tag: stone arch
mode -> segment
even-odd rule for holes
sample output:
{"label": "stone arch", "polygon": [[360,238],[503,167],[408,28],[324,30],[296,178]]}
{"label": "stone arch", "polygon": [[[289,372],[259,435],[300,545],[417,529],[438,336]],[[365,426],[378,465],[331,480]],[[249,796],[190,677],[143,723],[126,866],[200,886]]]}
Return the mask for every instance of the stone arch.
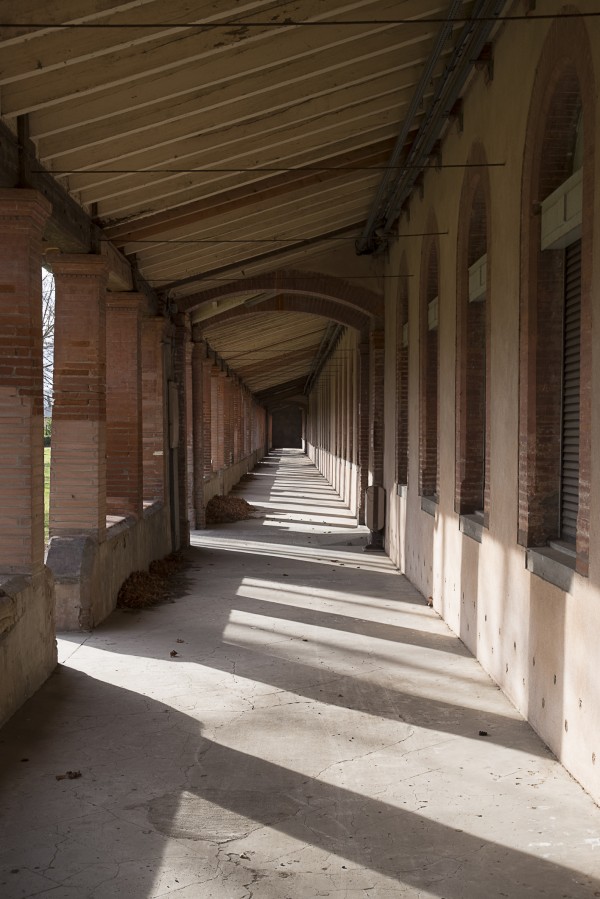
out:
{"label": "stone arch", "polygon": [[282,295],[289,303],[294,296],[310,299],[315,308],[307,309],[302,311],[313,311],[317,314],[327,314],[318,310],[321,302],[335,303],[340,307],[345,307],[370,317],[381,317],[384,313],[383,297],[357,283],[351,283],[343,279],[321,273],[296,270],[276,270],[212,286],[203,291],[182,298],[177,302],[182,311],[190,311],[201,306],[205,303],[236,294],[257,291],[275,291],[277,295]]}
{"label": "stone arch", "polygon": [[283,293],[266,299],[258,306],[247,307],[242,304],[238,306],[225,310],[212,316],[204,322],[199,323],[199,331],[203,325],[208,327],[225,321],[247,317],[266,312],[294,312],[309,313],[327,318],[360,331],[368,328],[369,317],[358,310],[341,304],[333,300],[317,299],[306,296]]}

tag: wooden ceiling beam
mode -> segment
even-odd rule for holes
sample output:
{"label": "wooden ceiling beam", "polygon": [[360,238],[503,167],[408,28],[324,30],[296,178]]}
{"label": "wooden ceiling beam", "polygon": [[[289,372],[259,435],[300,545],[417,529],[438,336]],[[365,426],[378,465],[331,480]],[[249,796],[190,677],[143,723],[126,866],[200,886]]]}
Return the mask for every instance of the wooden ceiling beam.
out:
{"label": "wooden ceiling beam", "polygon": [[[270,180],[279,176],[295,180],[309,174],[328,176],[332,167],[327,160],[351,153],[365,152],[370,147],[383,144],[393,139],[395,125],[391,123],[360,134],[360,141],[351,135],[351,130],[343,139],[339,134],[331,136],[341,139],[325,140],[330,135],[323,135],[321,145],[317,136],[311,138],[308,145],[300,145],[301,153],[293,152],[293,145],[281,149],[279,156],[281,171],[277,171],[277,157],[275,148],[269,156],[265,147],[265,168],[273,167],[276,171],[245,172],[208,181],[199,180],[193,190],[166,192],[159,196],[147,196],[145,205],[143,192],[136,196],[137,203],[127,199],[118,206],[115,201],[99,202],[96,207],[98,218],[111,228],[124,224],[135,228],[138,219],[165,215],[169,218],[173,212],[199,201],[218,206],[221,201],[241,192],[260,198],[263,188],[270,187]],[[342,171],[350,183],[358,176],[366,181],[381,175],[381,165],[359,166],[345,166]],[[87,204],[94,202],[93,195],[79,193],[79,198]],[[284,149],[292,152],[290,156]]]}
{"label": "wooden ceiling beam", "polygon": [[[297,247],[300,241],[321,240],[332,252],[339,244],[334,241],[324,239],[322,235],[363,218],[367,213],[372,197],[372,189],[362,193],[359,203],[354,199],[345,199],[342,191],[339,201],[332,200],[335,205],[333,209],[317,210],[311,218],[311,227],[305,222],[298,222],[296,234],[291,235],[287,243],[268,244],[231,244],[218,248],[212,245],[198,248],[196,253],[190,252],[185,253],[176,245],[171,245],[172,257],[166,256],[155,262],[152,257],[147,256],[138,262],[148,279],[160,278],[170,280],[189,275],[191,271],[200,272],[213,270],[216,266],[233,263],[237,260],[246,260],[254,253],[260,254],[266,249],[271,247],[279,254],[284,254]],[[288,215],[292,215],[299,202],[291,205]],[[352,232],[352,240],[358,239],[359,234]],[[310,206],[310,198],[306,197],[306,203]]]}
{"label": "wooden ceiling beam", "polygon": [[[141,265],[167,264],[176,256],[177,260],[194,259],[205,256],[213,258],[223,252],[229,253],[236,248],[255,247],[258,241],[279,238],[284,242],[297,240],[299,236],[316,237],[322,230],[333,230],[339,212],[343,217],[352,210],[368,204],[378,180],[376,175],[366,179],[350,175],[347,180],[321,185],[300,193],[292,192],[274,201],[267,217],[260,203],[239,211],[233,245],[228,239],[231,226],[227,216],[206,219],[190,228],[183,239],[191,243],[174,243],[163,237],[158,244],[135,242],[124,244],[121,250],[128,255],[134,254]],[[223,237],[223,244],[217,243]],[[206,238],[208,243],[200,242]]]}
{"label": "wooden ceiling beam", "polygon": [[[285,86],[287,77],[292,77],[297,64],[310,70],[322,54],[331,61],[347,59],[359,62],[362,55],[375,54],[386,47],[396,47],[399,60],[405,55],[410,44],[416,41],[425,45],[425,53],[436,31],[433,26],[424,24],[408,28],[402,27],[395,31],[390,28],[351,36],[351,41],[359,40],[357,50],[352,52],[353,44],[339,46],[339,40],[332,43],[330,29],[313,29],[309,41],[298,41],[297,32],[281,30],[276,42],[264,47],[239,47],[232,61],[224,53],[204,66],[201,62],[132,83],[126,82],[118,86],[102,87],[92,95],[61,99],[46,110],[42,105],[32,116],[32,135],[43,136],[65,129],[78,129],[90,123],[129,115],[133,112],[162,105],[165,114],[190,99],[194,104],[211,96],[216,88],[220,91],[227,90],[228,83],[239,83],[240,71],[250,94],[260,88],[260,82],[281,83]],[[444,4],[430,2],[424,10],[423,0],[403,0],[403,15],[424,15],[444,11]],[[375,8],[362,3],[356,12],[367,17],[394,17],[393,4],[381,7],[376,0]],[[273,78],[273,69],[281,69],[281,78]],[[250,54],[247,60],[246,49]]]}
{"label": "wooden ceiling beam", "polygon": [[266,402],[270,399],[277,397],[281,397],[285,395],[292,395],[296,393],[302,393],[305,381],[305,378],[300,378],[289,381],[286,381],[270,388],[257,392],[255,395],[260,402]]}
{"label": "wooden ceiling beam", "polygon": [[[278,175],[296,175],[301,171],[305,173],[318,169],[322,171],[332,168],[328,160],[350,153],[368,152],[369,148],[389,142],[395,137],[394,123],[386,123],[377,127],[353,133],[350,125],[344,137],[339,131],[310,136],[303,142],[299,139],[269,146],[263,141],[257,141],[257,149],[263,156],[264,165],[255,170],[199,176],[192,190],[191,183],[186,191],[164,191],[159,195],[146,196],[146,203],[135,204],[127,197],[120,205],[114,198],[105,202],[95,201],[93,192],[83,192],[87,202],[98,202],[98,214],[107,226],[114,227],[134,221],[138,218],[167,214],[174,210],[200,200],[214,203],[216,199],[238,189],[248,188],[250,192],[259,193],[264,182]],[[250,157],[245,153],[224,160],[224,167],[243,168],[246,161],[256,165],[256,155]],[[346,175],[350,176],[354,174],[356,167],[346,166]],[[213,160],[224,148],[215,148]],[[362,176],[368,178],[371,174],[363,168]],[[271,172],[259,170],[272,167],[276,170]]]}
{"label": "wooden ceiling beam", "polygon": [[[263,203],[295,190],[313,185],[321,185],[347,176],[348,172],[340,171],[314,172],[302,173],[288,172],[275,175],[263,182],[258,194],[255,185],[242,187],[230,192],[228,196],[219,196],[185,205],[176,210],[156,216],[148,217],[135,226],[129,224],[106,228],[107,235],[118,245],[164,233],[165,229],[192,225],[209,215],[213,217],[227,213],[236,212],[244,207],[258,202]],[[394,142],[388,140],[375,150],[367,153],[363,150],[330,159],[329,163],[333,166],[365,166],[384,165],[389,157],[390,148]]]}
{"label": "wooden ceiling beam", "polygon": [[[52,133],[44,134],[40,114],[31,114],[32,133],[45,157],[52,158],[67,144],[74,150],[111,140],[118,133],[121,141],[130,139],[135,135],[146,134],[146,140],[155,138],[154,128],[168,125],[174,141],[216,121],[243,121],[262,110],[265,115],[367,82],[376,82],[388,76],[384,91],[392,89],[401,90],[413,86],[419,73],[414,69],[421,64],[426,54],[426,47],[420,43],[401,52],[402,44],[390,46],[383,35],[378,35],[376,41],[362,43],[360,56],[315,54],[310,67],[304,58],[276,69],[277,77],[267,77],[261,72],[245,79],[242,92],[238,78],[210,89],[197,90],[182,97],[168,99],[137,110],[128,109],[107,118],[66,128],[59,127],[60,118],[53,115],[46,125]],[[372,97],[381,92],[374,83]]]}
{"label": "wooden ceiling beam", "polygon": [[[106,55],[129,50],[153,41],[164,40],[187,30],[180,25],[196,21],[213,21],[253,14],[272,7],[272,0],[247,0],[243,3],[221,2],[217,14],[212,0],[196,1],[193,5],[187,0],[169,0],[167,16],[163,0],[143,0],[134,4],[116,4],[112,1],[101,12],[93,18],[85,16],[85,22],[109,22],[113,26],[134,22],[141,26],[167,21],[171,27],[130,29],[81,29],[74,33],[72,29],[29,31],[28,41],[0,40],[0,84],[10,84],[28,78],[44,78],[54,71],[95,60],[101,60]],[[57,19],[54,2],[46,7],[54,13],[51,20],[61,24],[75,23],[72,18]],[[21,1],[13,6],[13,16],[21,21]],[[46,8],[41,16],[38,3],[37,19],[47,21]],[[225,31],[225,42],[232,42],[229,33]]]}
{"label": "wooden ceiling beam", "polygon": [[[41,13],[39,0],[19,0],[19,3],[9,2],[2,2],[2,17],[7,26],[2,35],[2,55],[7,46],[27,44],[32,40],[43,39],[55,34],[62,24],[80,22],[94,22],[109,14],[120,11],[127,11],[130,17],[138,14],[140,8],[156,0],[124,0],[120,3],[113,0],[94,0],[92,10],[90,10],[91,3],[80,0],[54,0],[43,5],[43,14]],[[41,19],[51,27],[41,30],[37,24]],[[12,21],[19,23],[19,27],[9,25]],[[61,33],[65,33],[67,29],[63,29]]]}
{"label": "wooden ceiling beam", "polygon": [[[192,66],[200,78],[197,64],[203,60],[211,60],[211,66],[218,71],[217,58],[229,55],[235,62],[238,74],[244,68],[243,54],[249,52],[255,56],[248,71],[264,68],[264,58],[268,57],[270,40],[274,52],[279,53],[282,34],[298,31],[298,26],[290,25],[288,29],[276,28],[266,24],[264,28],[233,28],[216,31],[183,31],[151,42],[141,54],[137,47],[107,54],[99,60],[94,59],[22,81],[6,85],[3,91],[3,107],[5,115],[16,115],[57,104],[76,97],[92,96],[101,90],[120,87],[130,82],[145,81],[153,76]],[[344,7],[339,2],[332,9],[333,0],[328,4],[324,13],[321,0],[297,0],[285,4],[285,16],[294,19],[320,19],[335,20]],[[356,39],[362,39],[366,33],[386,29],[380,26],[353,26],[340,29],[322,29],[328,32],[331,47]],[[378,6],[390,10],[398,4],[390,0]],[[236,45],[241,48],[239,52],[231,52]],[[264,43],[256,54],[255,46]],[[376,0],[362,0],[368,3]]]}

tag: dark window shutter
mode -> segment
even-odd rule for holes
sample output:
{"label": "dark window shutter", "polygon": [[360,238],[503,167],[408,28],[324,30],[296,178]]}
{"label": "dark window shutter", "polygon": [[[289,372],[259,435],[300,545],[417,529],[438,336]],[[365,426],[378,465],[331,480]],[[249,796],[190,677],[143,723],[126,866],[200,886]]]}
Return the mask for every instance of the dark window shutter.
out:
{"label": "dark window shutter", "polygon": [[564,322],[563,386],[562,409],[562,432],[560,534],[562,540],[576,541],[577,521],[579,501],[579,455],[580,433],[580,350],[581,310],[581,240],[567,246],[565,253],[565,299]]}

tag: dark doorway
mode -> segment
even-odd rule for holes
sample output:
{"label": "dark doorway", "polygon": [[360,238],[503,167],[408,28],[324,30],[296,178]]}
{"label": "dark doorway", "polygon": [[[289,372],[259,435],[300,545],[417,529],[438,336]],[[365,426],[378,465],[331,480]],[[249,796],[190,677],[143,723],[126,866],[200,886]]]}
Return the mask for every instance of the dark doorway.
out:
{"label": "dark doorway", "polygon": [[300,406],[292,405],[288,405],[272,411],[272,446],[275,448],[302,448],[302,410]]}

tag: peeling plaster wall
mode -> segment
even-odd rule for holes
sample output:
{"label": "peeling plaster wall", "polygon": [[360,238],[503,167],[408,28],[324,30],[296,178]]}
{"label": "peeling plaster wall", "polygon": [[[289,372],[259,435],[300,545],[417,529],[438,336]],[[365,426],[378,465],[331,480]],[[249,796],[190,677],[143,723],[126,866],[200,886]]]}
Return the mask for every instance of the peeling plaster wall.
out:
{"label": "peeling plaster wall", "polygon": [[[525,135],[536,68],[551,22],[532,25],[514,23],[503,28],[494,46],[493,80],[487,83],[483,72],[477,73],[464,101],[464,131],[451,124],[442,145],[443,163],[465,163],[475,142],[482,143],[489,161],[506,165],[489,168],[491,223],[488,246],[492,259],[489,313],[491,317],[490,472],[490,520],[480,543],[459,531],[459,518],[454,510],[457,237],[459,203],[464,173],[460,168],[426,172],[422,199],[416,192],[410,203],[410,218],[401,218],[401,230],[426,231],[432,210],[445,236],[440,237],[440,406],[438,422],[440,446],[440,501],[434,515],[422,510],[419,493],[419,280],[422,240],[405,241],[392,249],[386,274],[398,274],[400,250],[406,251],[409,270],[409,464],[407,496],[397,496],[395,479],[393,398],[396,320],[395,298],[389,290],[386,296],[386,411],[385,484],[388,501],[386,547],[392,559],[425,596],[433,595],[434,606],[569,770],[598,801],[600,797],[600,683],[597,670],[600,607],[600,469],[592,467],[589,578],[575,574],[568,593],[526,570],[526,550],[517,544],[519,429],[519,340],[521,184]],[[596,394],[600,384],[600,327],[593,330],[592,385],[592,458],[597,458],[600,447],[600,405]],[[596,187],[594,259],[600,258],[600,191]],[[596,266],[592,295],[594,325],[600,321],[600,279]],[[588,18],[584,23],[592,47],[600,47],[600,22]],[[600,55],[594,57],[597,96],[600,79]],[[600,160],[595,156],[595,182],[600,184]],[[545,5],[544,14],[559,10],[559,3]]]}
{"label": "peeling plaster wall", "polygon": [[54,617],[54,600],[51,574],[46,568],[32,577],[17,575],[0,576],[0,685],[0,726],[36,691],[51,673],[57,662]]}

